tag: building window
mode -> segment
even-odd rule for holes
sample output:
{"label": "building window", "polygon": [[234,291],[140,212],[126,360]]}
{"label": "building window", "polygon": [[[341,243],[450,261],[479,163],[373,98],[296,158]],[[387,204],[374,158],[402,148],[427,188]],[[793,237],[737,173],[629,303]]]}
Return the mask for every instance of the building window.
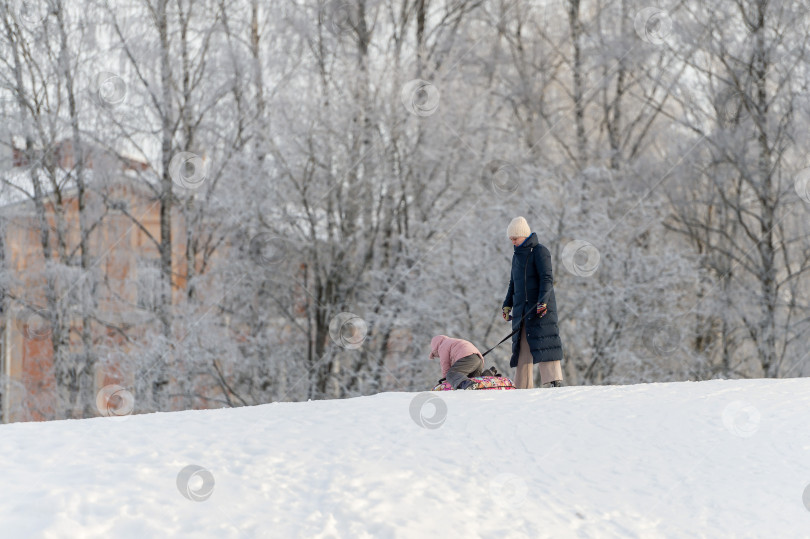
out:
{"label": "building window", "polygon": [[159,259],[139,259],[137,265],[137,306],[139,308],[151,311],[156,311],[159,304],[161,295],[160,292],[162,284]]}

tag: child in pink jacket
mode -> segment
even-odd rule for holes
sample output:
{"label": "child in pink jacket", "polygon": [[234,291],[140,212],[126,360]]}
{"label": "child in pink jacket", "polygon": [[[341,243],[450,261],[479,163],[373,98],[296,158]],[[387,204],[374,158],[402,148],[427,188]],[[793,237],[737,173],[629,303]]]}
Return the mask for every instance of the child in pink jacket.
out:
{"label": "child in pink jacket", "polygon": [[451,338],[444,335],[437,335],[431,341],[431,348],[430,359],[439,358],[443,376],[454,389],[470,389],[475,387],[475,383],[469,380],[469,376],[480,375],[484,365],[484,359],[480,352],[473,344],[466,340]]}

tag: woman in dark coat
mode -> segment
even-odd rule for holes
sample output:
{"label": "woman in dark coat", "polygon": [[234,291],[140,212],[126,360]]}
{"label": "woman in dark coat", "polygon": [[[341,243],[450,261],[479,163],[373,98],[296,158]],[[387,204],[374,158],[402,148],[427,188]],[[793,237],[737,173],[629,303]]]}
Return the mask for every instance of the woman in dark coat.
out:
{"label": "woman in dark coat", "polygon": [[513,328],[511,366],[516,368],[514,380],[516,388],[527,389],[534,387],[533,364],[539,364],[541,384],[545,386],[557,387],[562,385],[562,346],[559,334],[556,302],[554,293],[550,252],[546,247],[541,245],[523,217],[516,217],[509,225],[507,234],[514,247],[509,288],[502,308],[504,320],[512,320]]}

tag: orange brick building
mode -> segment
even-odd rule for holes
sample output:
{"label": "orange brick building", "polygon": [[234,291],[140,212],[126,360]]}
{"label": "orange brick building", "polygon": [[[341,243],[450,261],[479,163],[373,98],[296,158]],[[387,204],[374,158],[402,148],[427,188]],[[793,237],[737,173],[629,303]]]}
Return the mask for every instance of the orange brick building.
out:
{"label": "orange brick building", "polygon": [[[79,271],[79,215],[76,189],[69,176],[74,164],[71,143],[66,142],[57,146],[54,153],[58,167],[57,189],[49,189],[42,198],[50,232],[49,246],[64,265],[55,277],[61,302],[68,302],[59,310],[69,317],[70,349],[80,349],[81,310],[71,308],[74,303],[89,301],[93,290],[93,313],[105,323],[93,325],[93,341],[126,348],[126,341],[115,328],[127,328],[137,335],[139,324],[143,324],[157,300],[154,283],[159,277],[159,252],[152,238],[160,241],[160,204],[148,183],[154,175],[145,162],[115,159],[99,150],[91,150],[86,161],[87,184],[85,209],[88,226],[94,227],[87,240],[93,266],[86,272]],[[46,307],[46,261],[38,213],[31,197],[35,193],[31,172],[20,151],[14,150],[0,165],[3,192],[0,216],[4,224],[0,233],[5,279],[0,357],[1,422],[53,419],[55,415],[56,391],[51,337]],[[178,294],[185,285],[185,233],[179,212],[172,210],[173,294]],[[111,383],[129,385],[128,375],[112,362],[95,365],[95,391]],[[41,186],[54,186],[53,178],[45,178]],[[60,245],[57,227],[62,230]]]}

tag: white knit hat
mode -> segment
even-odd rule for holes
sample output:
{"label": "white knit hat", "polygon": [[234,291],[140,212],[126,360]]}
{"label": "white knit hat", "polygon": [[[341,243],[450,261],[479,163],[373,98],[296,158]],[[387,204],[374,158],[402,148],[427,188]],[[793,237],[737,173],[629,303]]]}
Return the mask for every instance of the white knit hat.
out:
{"label": "white knit hat", "polygon": [[527,237],[531,235],[531,231],[529,226],[525,218],[520,216],[513,219],[510,223],[507,230],[507,237]]}

